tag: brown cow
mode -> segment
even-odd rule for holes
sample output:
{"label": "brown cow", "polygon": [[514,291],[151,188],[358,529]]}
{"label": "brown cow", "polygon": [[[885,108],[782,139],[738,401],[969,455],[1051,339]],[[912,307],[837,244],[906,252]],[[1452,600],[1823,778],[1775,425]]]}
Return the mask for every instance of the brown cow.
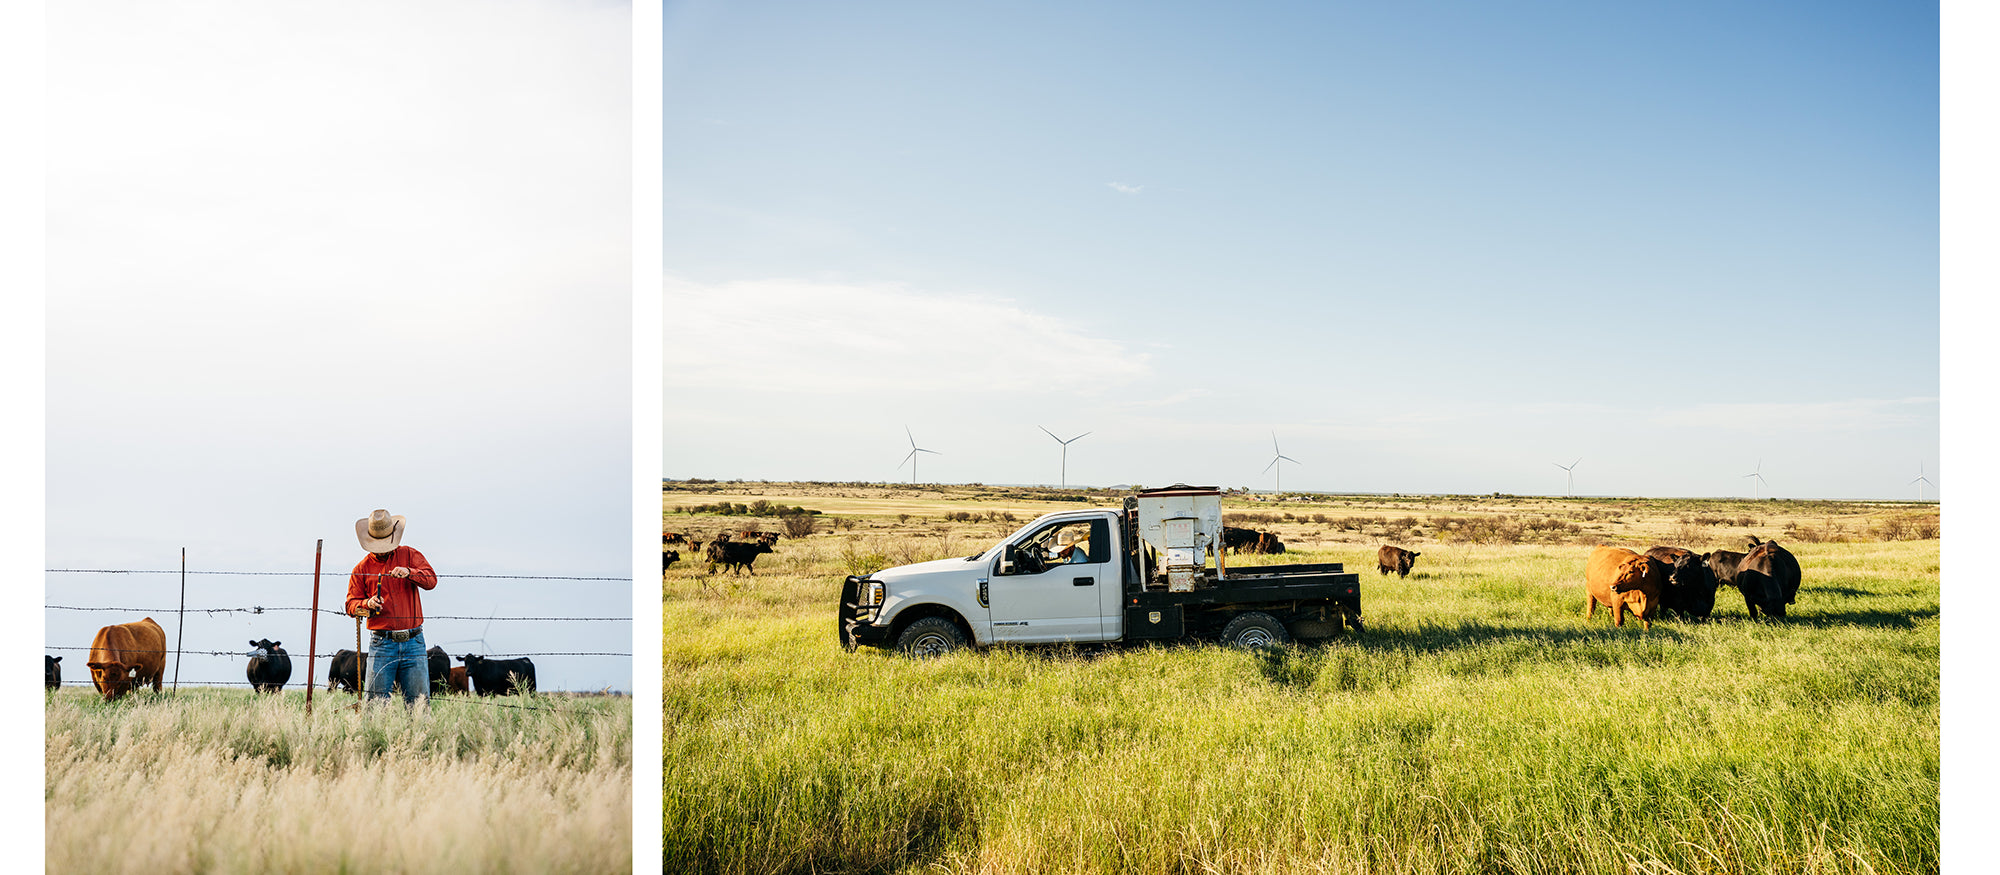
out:
{"label": "brown cow", "polygon": [[1600,602],[1611,609],[1614,625],[1622,627],[1627,606],[1633,609],[1647,630],[1659,607],[1661,590],[1667,584],[1670,568],[1667,564],[1624,548],[1599,546],[1590,555],[1586,572],[1586,600],[1585,621],[1591,619]]}
{"label": "brown cow", "polygon": [[462,666],[452,666],[449,672],[448,691],[458,693],[468,693],[469,689],[466,668]]}
{"label": "brown cow", "polygon": [[130,690],[150,682],[156,692],[162,691],[165,666],[165,638],[162,628],[149,617],[140,621],[103,627],[97,633],[93,641],[87,666],[91,672],[93,683],[106,701],[116,700]]}
{"label": "brown cow", "polygon": [[1384,545],[1378,549],[1378,570],[1381,575],[1385,576],[1392,571],[1396,572],[1400,578],[1406,578],[1420,553],[1393,546]]}

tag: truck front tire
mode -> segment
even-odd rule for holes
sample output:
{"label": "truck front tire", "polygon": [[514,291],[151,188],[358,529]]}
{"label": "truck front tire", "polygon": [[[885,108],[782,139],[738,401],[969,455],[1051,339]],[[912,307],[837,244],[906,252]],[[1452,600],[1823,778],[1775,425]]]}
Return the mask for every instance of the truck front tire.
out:
{"label": "truck front tire", "polygon": [[1247,649],[1256,649],[1285,645],[1289,639],[1283,624],[1269,614],[1254,611],[1237,614],[1224,628],[1220,639],[1225,645]]}
{"label": "truck front tire", "polygon": [[954,623],[944,617],[927,617],[912,622],[898,637],[897,646],[900,651],[913,658],[928,658],[943,655],[964,648],[966,641],[964,634]]}

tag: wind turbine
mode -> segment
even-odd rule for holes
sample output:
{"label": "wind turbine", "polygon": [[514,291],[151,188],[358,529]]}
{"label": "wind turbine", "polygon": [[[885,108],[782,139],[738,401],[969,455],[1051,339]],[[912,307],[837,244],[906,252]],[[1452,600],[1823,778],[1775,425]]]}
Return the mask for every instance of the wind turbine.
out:
{"label": "wind turbine", "polygon": [[1759,484],[1768,485],[1761,474],[1761,457],[1758,462],[1756,471],[1742,476],[1745,478],[1754,478],[1753,485],[1753,499],[1759,497],[1759,493],[1757,488]]}
{"label": "wind turbine", "polygon": [[1269,473],[1275,465],[1277,469],[1277,491],[1282,493],[1282,470],[1281,461],[1292,461],[1296,464],[1301,464],[1296,460],[1282,454],[1279,448],[1277,440],[1273,431],[1274,458],[1264,471]]}
{"label": "wind turbine", "polygon": [[[1928,480],[1924,473],[1923,466],[1920,461],[1920,476],[1909,483],[1913,485],[1920,483],[1931,486],[1935,490],[1935,484]],[[1917,492],[1918,499],[1921,500],[1922,491],[1922,487],[1919,485]]]}
{"label": "wind turbine", "polygon": [[1062,480],[1061,485],[1066,488],[1066,452],[1068,444],[1089,434],[1091,432],[1086,432],[1070,439],[1065,440],[1058,437],[1044,427],[1038,426],[1042,430],[1062,445]]}
{"label": "wind turbine", "polygon": [[932,450],[917,447],[912,434],[906,424],[906,434],[909,438],[912,450],[903,461],[909,464],[911,469],[911,484],[916,484],[916,457],[918,453],[928,453],[940,455],[942,454]]}
{"label": "wind turbine", "polygon": [[1573,469],[1580,461],[1580,457],[1569,466],[1563,466],[1558,463],[1551,463],[1560,468],[1570,473],[1567,478],[1566,489],[1566,496],[1573,492]]}

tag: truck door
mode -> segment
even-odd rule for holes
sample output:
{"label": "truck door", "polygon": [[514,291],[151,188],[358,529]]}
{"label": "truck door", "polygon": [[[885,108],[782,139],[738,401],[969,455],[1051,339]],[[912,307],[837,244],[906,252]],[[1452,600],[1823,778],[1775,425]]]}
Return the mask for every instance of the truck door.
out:
{"label": "truck door", "polygon": [[1002,573],[1005,557],[990,578],[989,601],[993,638],[998,641],[1027,642],[1105,641],[1101,592],[1108,587],[1116,587],[1120,578],[1111,546],[1107,519],[1056,520],[1014,545],[1011,573]]}

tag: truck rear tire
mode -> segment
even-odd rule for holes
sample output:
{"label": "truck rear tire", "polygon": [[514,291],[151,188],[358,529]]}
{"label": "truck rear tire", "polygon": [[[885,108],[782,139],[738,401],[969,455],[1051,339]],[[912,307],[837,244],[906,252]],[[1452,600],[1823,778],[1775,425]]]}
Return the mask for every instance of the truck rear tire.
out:
{"label": "truck rear tire", "polygon": [[1220,639],[1225,645],[1247,649],[1257,649],[1284,645],[1290,640],[1283,624],[1267,613],[1253,611],[1237,614],[1224,628]]}
{"label": "truck rear tire", "polygon": [[954,623],[944,617],[926,617],[911,623],[898,637],[897,646],[900,651],[913,658],[928,658],[943,655],[964,648],[966,641],[964,634]]}

